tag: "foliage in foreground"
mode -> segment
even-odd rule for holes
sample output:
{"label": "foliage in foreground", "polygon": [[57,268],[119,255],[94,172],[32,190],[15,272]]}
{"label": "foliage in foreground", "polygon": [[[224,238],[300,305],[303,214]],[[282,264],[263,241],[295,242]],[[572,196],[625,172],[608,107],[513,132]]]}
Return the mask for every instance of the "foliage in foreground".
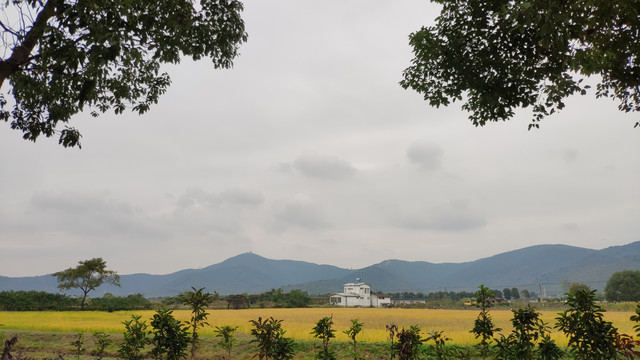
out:
{"label": "foliage in foreground", "polygon": [[566,334],[569,340],[568,346],[576,359],[586,360],[616,359],[618,352],[616,346],[615,347],[617,330],[611,323],[604,320],[603,311],[595,302],[595,291],[585,291],[584,290],[569,295],[567,301],[569,309],[558,315],[556,327]]}
{"label": "foliage in foreground", "polygon": [[235,333],[238,327],[232,327],[228,325],[224,325],[222,326],[216,326],[215,336],[220,339],[217,345],[223,349],[228,352],[228,359],[231,359],[231,353],[234,347],[236,342],[236,338]]}
{"label": "foliage in foreground", "polygon": [[147,344],[151,344],[151,339],[147,337],[147,326],[146,321],[141,321],[141,316],[136,315],[132,315],[131,320],[125,321],[123,323],[125,330],[123,334],[124,342],[118,350],[121,358],[127,360],[140,360],[144,358],[143,351]]}
{"label": "foliage in foreground", "polygon": [[589,1],[561,1],[531,0],[527,1],[436,1],[443,6],[434,26],[424,27],[409,36],[414,55],[411,65],[405,71],[401,85],[421,93],[431,106],[446,106],[455,101],[464,101],[462,108],[471,113],[469,117],[474,125],[482,126],[491,121],[503,121],[511,119],[518,108],[532,108],[533,116],[529,129],[538,127],[541,119],[564,108],[564,99],[574,94],[586,94],[590,86],[583,84],[583,79],[592,75],[601,75],[601,80],[596,89],[595,96],[617,99],[621,111],[640,111],[640,74],[637,69],[640,56],[640,16],[638,2],[625,0]]}
{"label": "foliage in foreground", "polygon": [[190,353],[192,358],[194,358],[200,342],[198,332],[199,328],[210,325],[206,320],[207,320],[209,314],[206,310],[208,304],[212,301],[213,297],[211,293],[204,292],[204,288],[196,289],[192,287],[192,291],[184,292],[181,296],[182,303],[190,308],[191,312],[190,326],[191,328],[191,340],[190,338],[191,348]]}
{"label": "foliage in foreground", "polygon": [[327,360],[335,360],[336,356],[335,352],[329,346],[331,339],[335,338],[335,330],[332,328],[334,323],[333,321],[333,317],[322,317],[316,324],[311,333],[314,337],[320,339],[322,342],[322,347],[320,351],[316,354],[316,359]]}
{"label": "foliage in foreground", "polygon": [[155,360],[173,360],[184,359],[187,355],[186,351],[189,343],[189,335],[187,329],[187,325],[174,318],[171,310],[157,310],[153,317],[150,324],[153,329],[153,337],[150,339],[153,346],[151,353]]}
{"label": "foliage in foreground", "polygon": [[259,351],[256,355],[260,360],[287,360],[293,358],[294,352],[294,343],[293,339],[284,336],[285,332],[282,326],[282,320],[278,320],[271,317],[263,320],[260,316],[257,320],[250,320],[250,323],[255,327],[251,330],[251,334],[256,338],[250,342],[257,344]]}
{"label": "foliage in foreground", "polygon": [[480,338],[480,342],[478,345],[481,351],[482,357],[485,358],[489,350],[490,343],[494,336],[494,333],[502,330],[494,325],[488,310],[492,305],[494,297],[493,291],[481,284],[478,291],[474,294],[476,298],[475,301],[475,306],[479,308],[480,312],[474,323],[474,328],[470,331],[475,335],[476,339]]}

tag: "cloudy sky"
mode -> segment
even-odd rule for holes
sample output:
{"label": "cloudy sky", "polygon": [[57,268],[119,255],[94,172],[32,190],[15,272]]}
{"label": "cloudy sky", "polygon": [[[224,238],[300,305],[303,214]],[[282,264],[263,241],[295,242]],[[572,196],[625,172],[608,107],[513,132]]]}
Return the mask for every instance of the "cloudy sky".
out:
{"label": "cloudy sky", "polygon": [[565,244],[597,249],[640,241],[640,130],[632,128],[640,115],[619,113],[614,102],[587,96],[568,99],[566,111],[544,120],[539,130],[527,132],[530,113],[522,110],[513,121],[474,128],[458,105],[432,109],[418,95],[397,85],[412,56],[406,36],[434,20],[439,9],[425,0],[352,0],[346,1],[246,0],[244,16],[249,38],[232,70],[216,70],[206,61],[166,67],[173,80],[171,88],[148,114],[104,115],[96,119],[81,114],[71,123],[83,132],[83,149],[64,149],[52,138],[27,143],[5,123],[0,124],[0,276],[43,275],[77,265],[77,261],[101,256],[118,274],[145,273],[164,274],[186,268],[204,267],[248,251],[273,259],[294,259],[354,269],[392,258],[436,262],[463,262],[537,244]]}

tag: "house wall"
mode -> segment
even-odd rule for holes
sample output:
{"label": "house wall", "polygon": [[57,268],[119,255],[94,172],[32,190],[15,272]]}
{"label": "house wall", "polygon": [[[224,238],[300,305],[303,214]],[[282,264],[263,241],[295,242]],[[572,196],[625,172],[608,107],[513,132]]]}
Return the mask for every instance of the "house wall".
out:
{"label": "house wall", "polygon": [[391,298],[388,296],[383,296],[372,295],[373,298],[375,296],[376,300],[376,305],[373,306],[377,307],[389,307],[391,304]]}
{"label": "house wall", "polygon": [[[373,299],[375,295],[371,295],[371,288],[369,284],[363,283],[349,283],[344,285],[344,294],[333,294],[330,298],[330,303],[337,306],[350,307],[370,307],[372,306],[377,307],[377,298]],[[346,293],[352,296],[345,296]]]}

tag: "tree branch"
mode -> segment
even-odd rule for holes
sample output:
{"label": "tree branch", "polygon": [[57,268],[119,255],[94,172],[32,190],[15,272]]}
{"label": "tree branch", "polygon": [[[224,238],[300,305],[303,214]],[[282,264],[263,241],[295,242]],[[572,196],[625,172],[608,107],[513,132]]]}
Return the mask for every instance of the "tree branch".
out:
{"label": "tree branch", "polygon": [[31,52],[32,52],[38,42],[43,36],[48,20],[54,16],[56,11],[58,0],[49,0],[38,14],[31,28],[26,34],[21,44],[14,48],[10,57],[6,60],[0,61],[0,89],[4,82],[4,80],[16,72],[20,71],[21,67],[29,62]]}
{"label": "tree branch", "polygon": [[10,33],[10,34],[15,36],[16,38],[20,38],[20,35],[12,29],[8,27],[1,21],[0,22],[0,26],[5,32]]}

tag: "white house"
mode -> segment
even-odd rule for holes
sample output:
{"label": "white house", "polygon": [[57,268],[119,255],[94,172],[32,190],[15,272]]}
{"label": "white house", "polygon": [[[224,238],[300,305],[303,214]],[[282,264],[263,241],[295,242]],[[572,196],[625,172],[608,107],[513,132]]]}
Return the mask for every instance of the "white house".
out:
{"label": "white house", "polygon": [[344,284],[343,292],[330,295],[330,302],[332,305],[346,307],[385,307],[391,305],[390,297],[386,295],[379,296],[375,294],[371,294],[371,285],[359,281],[361,280],[357,278],[355,283],[350,283]]}

